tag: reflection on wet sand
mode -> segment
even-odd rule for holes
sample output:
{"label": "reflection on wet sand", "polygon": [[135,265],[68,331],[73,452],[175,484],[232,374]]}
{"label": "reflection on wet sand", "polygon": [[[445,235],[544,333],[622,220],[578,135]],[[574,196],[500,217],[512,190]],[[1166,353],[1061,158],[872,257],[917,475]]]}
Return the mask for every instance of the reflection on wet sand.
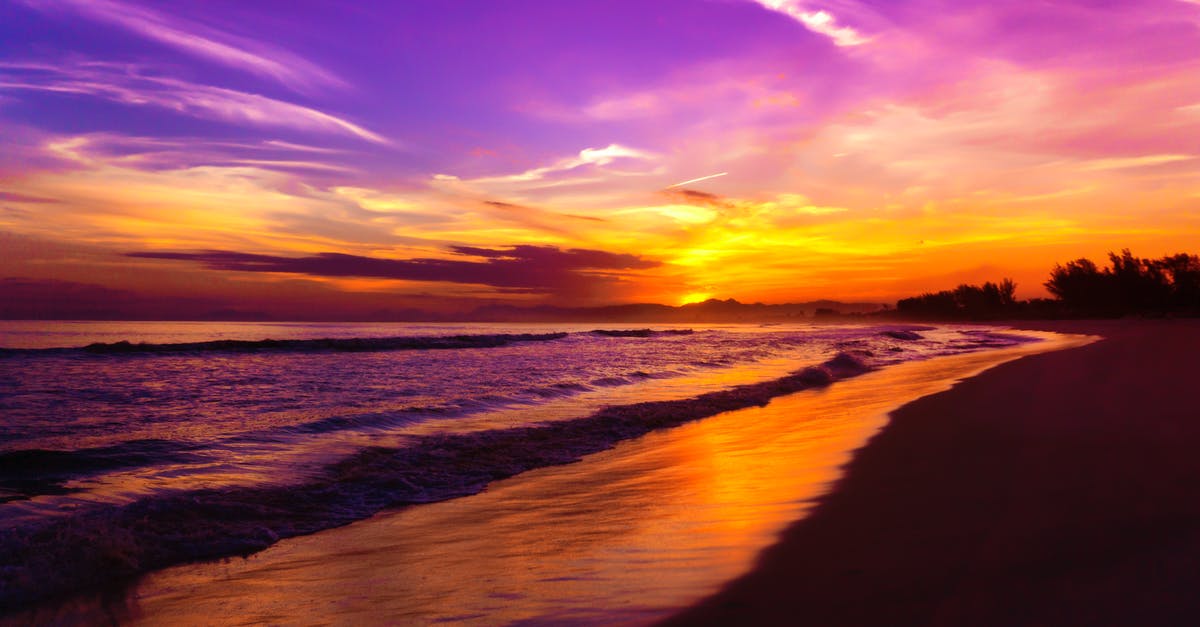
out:
{"label": "reflection on wet sand", "polygon": [[772,401],[768,406],[732,412],[640,438],[571,465],[539,469],[495,484],[479,495],[391,512],[335,530],[285,541],[248,559],[177,567],[145,577],[123,600],[119,619],[136,622],[181,624],[302,622],[360,624],[456,621],[486,623],[641,623],[660,617],[710,593],[751,566],[754,556],[836,479],[840,465],[884,423],[888,411],[908,401],[949,387],[955,381],[1019,356],[1073,345],[1086,340],[1047,335],[1047,342],[905,364]]}

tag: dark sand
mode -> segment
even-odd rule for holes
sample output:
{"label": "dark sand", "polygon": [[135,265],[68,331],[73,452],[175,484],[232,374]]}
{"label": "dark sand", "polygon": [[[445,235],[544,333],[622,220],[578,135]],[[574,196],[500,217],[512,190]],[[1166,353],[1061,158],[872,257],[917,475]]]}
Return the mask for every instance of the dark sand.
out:
{"label": "dark sand", "polygon": [[1032,356],[1002,365],[957,385],[949,391],[921,399],[893,413],[893,421],[856,455],[845,476],[809,516],[786,531],[779,544],[764,552],[755,571],[731,583],[725,590],[666,622],[670,624],[945,625],[1179,625],[1200,623],[1200,320],[1018,323],[1023,328],[1102,335],[1107,339],[1083,347]]}

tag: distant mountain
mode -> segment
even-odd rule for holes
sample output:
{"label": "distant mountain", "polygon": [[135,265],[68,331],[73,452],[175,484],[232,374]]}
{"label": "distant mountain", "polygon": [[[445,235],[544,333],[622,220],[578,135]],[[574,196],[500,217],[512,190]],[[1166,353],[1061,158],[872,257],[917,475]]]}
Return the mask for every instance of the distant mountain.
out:
{"label": "distant mountain", "polygon": [[[409,308],[332,313],[316,309],[291,311],[286,309],[266,311],[217,306],[202,300],[186,303],[192,306],[183,310],[169,302],[162,304],[139,295],[87,285],[50,282],[43,286],[27,280],[0,278],[0,320],[144,320],[271,321],[424,322],[598,322],[638,323],[781,322],[841,315],[857,315],[887,309],[885,305],[874,303],[847,303],[830,300],[768,305],[760,303],[745,304],[733,299],[721,300],[715,299],[680,306],[646,303],[586,307],[524,306],[493,304],[458,313],[441,313]],[[17,298],[2,298],[7,294]]]}
{"label": "distant mountain", "polygon": [[846,303],[828,300],[769,305],[759,303],[747,304],[731,299],[724,300],[710,299],[703,302],[677,306],[647,303],[588,307],[579,307],[491,305],[481,307],[460,316],[447,316],[462,321],[517,322],[651,322],[674,323],[707,322],[761,322],[794,320],[824,315],[853,314],[868,313],[885,309],[885,305],[874,303]]}

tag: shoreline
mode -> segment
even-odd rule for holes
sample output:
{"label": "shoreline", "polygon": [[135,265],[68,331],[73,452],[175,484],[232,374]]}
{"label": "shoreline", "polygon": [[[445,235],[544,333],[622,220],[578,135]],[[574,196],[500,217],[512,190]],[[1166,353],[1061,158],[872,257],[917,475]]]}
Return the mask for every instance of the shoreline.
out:
{"label": "shoreline", "polygon": [[[773,399],[808,390],[819,390],[873,371],[869,365],[847,352],[774,379],[736,385],[690,397],[601,407],[589,414],[568,420],[511,426],[485,431],[425,435],[402,447],[367,447],[325,466],[302,482],[197,489],[164,493],[126,503],[103,504],[72,518],[46,518],[0,531],[0,559],[9,564],[0,574],[0,612],[19,611],[47,600],[97,591],[103,580],[133,582],[145,575],[177,565],[254,554],[288,538],[301,537],[364,520],[388,509],[452,500],[481,493],[493,483],[532,470],[569,464],[648,434],[738,410],[766,405]],[[71,571],[58,569],[59,564],[73,563]]]}
{"label": "shoreline", "polygon": [[[546,467],[494,483],[478,495],[384,513],[342,528],[287,540],[246,560],[185,565],[149,574],[130,589],[92,607],[87,601],[31,614],[42,619],[102,615],[109,610],[136,622],[222,615],[231,611],[268,620],[301,609],[310,618],[334,608],[376,621],[398,616],[464,620],[462,616],[523,619],[596,608],[587,617],[643,622],[667,616],[751,567],[755,556],[836,479],[851,455],[884,423],[889,410],[1020,355],[1055,349],[1040,342],[905,363],[749,407],[647,434],[574,464]],[[561,594],[575,597],[576,611],[557,604]],[[534,560],[541,547],[571,546],[571,551],[549,550]],[[461,581],[486,582],[486,586],[463,588]]]}
{"label": "shoreline", "polygon": [[1200,502],[1194,496],[1200,472],[1200,422],[1195,403],[1196,350],[1200,348],[1200,320],[1121,320],[1113,321],[1011,321],[1016,329],[1099,335],[1105,338],[1086,346],[1028,356],[966,379],[947,391],[920,398],[892,413],[891,422],[855,455],[842,478],[805,518],[792,524],[749,573],[727,584],[721,591],[665,621],[664,625],[755,624],[879,625],[1174,624],[1200,613],[1200,597],[1194,593],[1200,574]]}

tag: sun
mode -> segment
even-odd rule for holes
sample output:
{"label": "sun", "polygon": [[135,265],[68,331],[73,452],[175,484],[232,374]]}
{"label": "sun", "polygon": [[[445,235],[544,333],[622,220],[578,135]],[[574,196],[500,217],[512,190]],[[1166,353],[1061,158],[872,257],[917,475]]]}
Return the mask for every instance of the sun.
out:
{"label": "sun", "polygon": [[685,295],[680,298],[679,305],[685,305],[695,303],[703,302],[713,297],[713,294],[708,292],[693,292]]}

